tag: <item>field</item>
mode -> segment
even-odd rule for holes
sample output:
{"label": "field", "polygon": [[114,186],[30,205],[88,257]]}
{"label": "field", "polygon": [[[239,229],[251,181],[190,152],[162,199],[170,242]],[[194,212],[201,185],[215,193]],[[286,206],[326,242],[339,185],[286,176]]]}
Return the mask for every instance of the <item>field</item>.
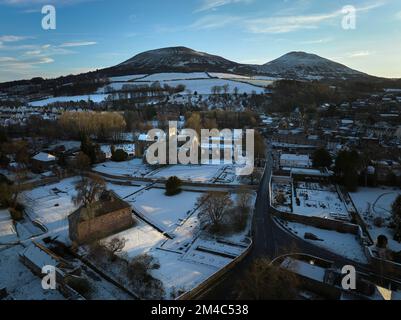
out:
{"label": "field", "polygon": [[[397,252],[401,250],[401,244],[393,240],[394,231],[387,227],[391,221],[391,206],[397,197],[397,196],[401,194],[401,190],[384,187],[382,188],[359,188],[358,192],[350,193],[350,195],[358,211],[368,226],[369,232],[374,241],[380,235],[385,235],[388,239],[388,245],[390,249]],[[374,221],[377,217],[382,218],[384,222],[381,227],[375,226]]]}

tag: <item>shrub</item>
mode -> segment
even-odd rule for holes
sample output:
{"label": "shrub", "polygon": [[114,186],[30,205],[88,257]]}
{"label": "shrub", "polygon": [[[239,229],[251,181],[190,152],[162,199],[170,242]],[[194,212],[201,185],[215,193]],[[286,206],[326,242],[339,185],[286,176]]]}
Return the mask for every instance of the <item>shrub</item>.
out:
{"label": "shrub", "polygon": [[69,276],[65,278],[65,280],[66,284],[83,296],[87,295],[91,291],[91,287],[89,282],[87,279],[74,276]]}
{"label": "shrub", "polygon": [[10,215],[13,220],[15,221],[19,221],[23,219],[23,211],[21,210],[16,209],[18,208],[9,208]]}
{"label": "shrub", "polygon": [[174,176],[168,179],[165,186],[166,188],[166,192],[164,193],[168,196],[172,196],[180,193],[181,192],[181,188],[182,182],[178,177]]}
{"label": "shrub", "polygon": [[126,152],[122,149],[118,149],[113,152],[112,151],[112,155],[111,160],[117,162],[122,162],[127,160],[128,158],[128,153]]}

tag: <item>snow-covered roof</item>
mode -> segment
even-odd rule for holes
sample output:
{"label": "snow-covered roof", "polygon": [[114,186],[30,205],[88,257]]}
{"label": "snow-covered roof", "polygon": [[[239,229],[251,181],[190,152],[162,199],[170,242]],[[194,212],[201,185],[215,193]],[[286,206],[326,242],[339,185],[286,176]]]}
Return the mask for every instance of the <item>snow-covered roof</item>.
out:
{"label": "snow-covered roof", "polygon": [[282,262],[281,267],[298,274],[316,281],[323,282],[324,280],[325,273],[325,269],[315,265],[310,264],[300,260],[296,260],[292,258],[288,257]]}
{"label": "snow-covered roof", "polygon": [[309,156],[307,155],[288,154],[287,154],[282,154],[280,158],[281,160],[288,161],[305,161],[309,162]]}
{"label": "snow-covered roof", "polygon": [[56,261],[53,257],[43,250],[37,245],[37,244],[33,243],[27,247],[21,254],[23,256],[40,268],[47,265],[56,266],[58,265],[58,261]]}
{"label": "snow-covered roof", "polygon": [[35,155],[32,159],[43,162],[51,162],[56,160],[56,157],[53,155],[47,153],[41,152],[39,154]]}

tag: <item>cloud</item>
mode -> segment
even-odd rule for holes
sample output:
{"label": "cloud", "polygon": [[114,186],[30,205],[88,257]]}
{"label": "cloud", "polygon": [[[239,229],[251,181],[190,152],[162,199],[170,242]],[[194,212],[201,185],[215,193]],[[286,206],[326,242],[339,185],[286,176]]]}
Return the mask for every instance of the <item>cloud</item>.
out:
{"label": "cloud", "polygon": [[61,48],[69,47],[73,47],[88,46],[95,45],[98,43],[94,41],[81,41],[79,42],[68,42],[64,43],[59,46]]}
{"label": "cloud", "polygon": [[238,3],[244,3],[248,4],[254,1],[252,0],[203,0],[203,1],[202,5],[194,12],[199,12],[211,10],[215,10],[220,7],[231,4]]}
{"label": "cloud", "polygon": [[190,28],[200,30],[214,29],[221,28],[234,23],[239,22],[243,19],[242,18],[234,16],[222,15],[207,15],[203,17],[194,22],[190,27]]}
{"label": "cloud", "polygon": [[396,14],[396,19],[401,20],[401,11],[397,13]]}
{"label": "cloud", "polygon": [[333,41],[333,38],[324,38],[320,39],[311,40],[303,41],[299,42],[302,44],[312,45],[313,44],[323,44],[328,43]]}
{"label": "cloud", "polygon": [[369,56],[373,54],[373,52],[369,51],[359,51],[355,52],[352,52],[347,55],[348,58],[356,58],[365,57]]}
{"label": "cloud", "polygon": [[[215,15],[207,15],[199,19],[192,24],[191,27],[197,29],[214,29],[224,27],[228,25],[240,24],[243,28],[249,32],[257,34],[276,34],[293,32],[300,30],[317,29],[324,23],[329,23],[336,19],[340,19],[344,14],[342,8],[335,11],[325,13],[298,15],[279,15],[260,18],[239,16]],[[362,5],[359,7],[355,7],[355,12],[366,12],[382,6],[386,3],[383,1],[377,1],[379,2]],[[225,3],[225,0],[219,1],[216,0],[212,3]]]}
{"label": "cloud", "polygon": [[4,35],[0,36],[0,43],[7,42],[16,42],[28,39],[32,39],[33,37],[26,36],[8,35]]}

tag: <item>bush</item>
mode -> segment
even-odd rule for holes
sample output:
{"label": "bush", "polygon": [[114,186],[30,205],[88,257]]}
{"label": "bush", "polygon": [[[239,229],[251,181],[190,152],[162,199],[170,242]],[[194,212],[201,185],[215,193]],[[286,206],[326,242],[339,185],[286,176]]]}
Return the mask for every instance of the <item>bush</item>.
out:
{"label": "bush", "polygon": [[89,282],[88,280],[84,278],[80,278],[75,276],[69,276],[65,278],[65,283],[73,289],[83,296],[87,295],[91,291],[91,287]]}
{"label": "bush", "polygon": [[165,186],[166,188],[166,192],[164,193],[168,196],[172,196],[180,193],[181,192],[181,188],[182,182],[178,177],[174,176],[168,179]]}
{"label": "bush", "polygon": [[13,220],[15,221],[19,221],[23,219],[23,211],[16,208],[9,208],[10,215]]}
{"label": "bush", "polygon": [[373,222],[376,227],[380,228],[382,227],[384,222],[383,218],[379,217],[375,217],[377,218],[374,218]]}
{"label": "bush", "polygon": [[128,153],[126,152],[122,149],[118,149],[113,152],[112,151],[112,155],[111,160],[117,162],[122,162],[127,160],[128,158]]}

